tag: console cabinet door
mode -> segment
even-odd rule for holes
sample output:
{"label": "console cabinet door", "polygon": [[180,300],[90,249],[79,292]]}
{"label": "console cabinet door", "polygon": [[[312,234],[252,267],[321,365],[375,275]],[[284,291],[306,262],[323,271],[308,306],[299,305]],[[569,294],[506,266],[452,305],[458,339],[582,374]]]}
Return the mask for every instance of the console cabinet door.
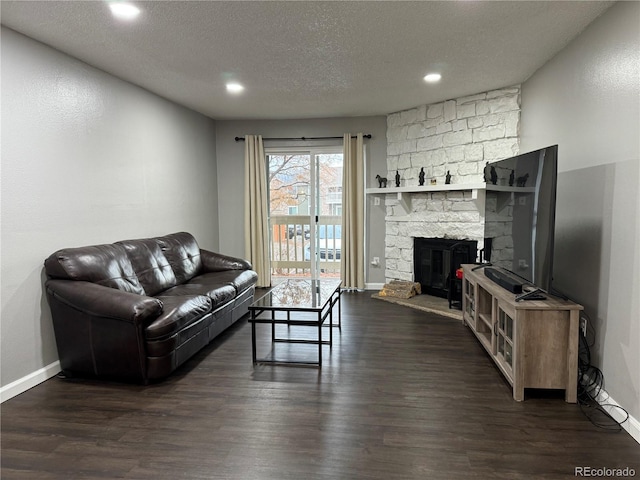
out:
{"label": "console cabinet door", "polygon": [[463,319],[470,325],[475,326],[475,285],[464,277],[463,282]]}
{"label": "console cabinet door", "polygon": [[514,373],[516,365],[516,331],[515,312],[498,302],[497,311],[497,316],[495,325],[496,347],[495,356],[498,363],[512,384],[514,379]]}

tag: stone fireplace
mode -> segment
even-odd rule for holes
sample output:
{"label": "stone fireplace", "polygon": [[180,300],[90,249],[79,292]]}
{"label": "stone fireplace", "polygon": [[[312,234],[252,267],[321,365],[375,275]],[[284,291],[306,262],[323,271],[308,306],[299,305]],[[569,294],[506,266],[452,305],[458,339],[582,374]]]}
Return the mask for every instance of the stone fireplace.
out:
{"label": "stone fireplace", "polygon": [[[416,238],[438,239],[453,244],[462,240],[474,242],[475,248],[482,247],[484,234],[483,219],[476,200],[472,198],[472,190],[411,194],[411,211],[406,213],[396,204],[394,200],[387,200],[386,232],[385,239],[386,246],[385,251],[386,266],[385,275],[387,282],[393,279],[415,281],[414,243]],[[471,262],[477,258],[474,254]]]}
{"label": "stone fireplace", "polygon": [[[416,281],[416,265],[414,259],[414,238],[438,238],[455,242],[462,240],[476,242],[478,248],[482,248],[484,233],[484,182],[483,173],[486,163],[510,157],[519,153],[520,86],[502,89],[391,114],[387,118],[387,177],[392,179],[399,175],[401,193],[391,191],[385,195],[385,281],[398,280]],[[421,169],[425,178],[424,187],[419,186]],[[451,184],[444,184],[448,173]]]}

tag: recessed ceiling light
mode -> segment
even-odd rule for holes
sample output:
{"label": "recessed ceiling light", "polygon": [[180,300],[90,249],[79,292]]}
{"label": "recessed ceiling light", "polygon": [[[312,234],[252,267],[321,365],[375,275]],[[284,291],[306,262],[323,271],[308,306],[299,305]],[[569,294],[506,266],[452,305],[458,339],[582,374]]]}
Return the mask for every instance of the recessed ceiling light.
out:
{"label": "recessed ceiling light", "polygon": [[428,82],[429,83],[434,83],[440,81],[441,77],[441,74],[437,73],[430,73],[424,77],[424,81]]}
{"label": "recessed ceiling light", "polygon": [[114,16],[120,19],[127,20],[132,20],[136,18],[140,13],[140,9],[134,5],[129,3],[121,2],[111,2],[109,6]]}
{"label": "recessed ceiling light", "polygon": [[226,88],[229,93],[233,93],[236,94],[241,92],[245,89],[244,88],[241,84],[237,83],[226,83]]}

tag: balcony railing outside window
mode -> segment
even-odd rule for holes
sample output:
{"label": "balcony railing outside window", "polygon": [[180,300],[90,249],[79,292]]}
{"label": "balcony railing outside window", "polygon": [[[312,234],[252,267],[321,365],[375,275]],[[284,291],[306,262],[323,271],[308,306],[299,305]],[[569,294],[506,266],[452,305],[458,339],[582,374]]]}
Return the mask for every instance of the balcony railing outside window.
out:
{"label": "balcony railing outside window", "polygon": [[[271,215],[270,220],[270,249],[271,255],[272,277],[290,277],[294,276],[307,277],[311,276],[311,230],[308,215]],[[316,250],[319,260],[320,275],[325,277],[339,276],[341,247],[341,216],[324,215],[319,217],[317,229],[319,237],[319,244]]]}

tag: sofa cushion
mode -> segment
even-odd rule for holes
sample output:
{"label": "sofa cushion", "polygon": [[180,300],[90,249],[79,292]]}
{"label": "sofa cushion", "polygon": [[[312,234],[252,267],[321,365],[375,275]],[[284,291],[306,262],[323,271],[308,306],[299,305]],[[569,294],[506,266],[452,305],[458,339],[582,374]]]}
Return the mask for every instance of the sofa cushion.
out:
{"label": "sofa cushion", "polygon": [[122,291],[144,295],[145,291],[135,272],[124,247],[114,244],[109,244],[74,248],[62,249],[49,256],[45,261],[45,269],[48,276],[53,279],[60,279],[85,281],[117,289]]}
{"label": "sofa cushion", "polygon": [[152,322],[144,329],[146,339],[156,339],[171,335],[197,321],[212,310],[212,302],[209,297],[202,295],[164,296],[155,297],[163,303],[163,312]]}
{"label": "sofa cushion", "polygon": [[210,274],[201,275],[200,277],[204,277],[208,275],[216,275],[218,281],[233,285],[237,293],[239,293],[254,285],[257,280],[257,273],[252,270],[226,270],[228,271],[217,272]]}
{"label": "sofa cushion", "polygon": [[206,295],[212,299],[214,309],[223,304],[233,299],[236,295],[236,288],[231,284],[217,272],[207,274],[199,275],[185,284],[176,286],[163,292],[162,295],[174,296],[177,295]]}
{"label": "sofa cushion", "polygon": [[146,339],[145,344],[147,358],[152,357],[162,357],[171,354],[177,350],[181,350],[184,345],[189,342],[195,337],[199,337],[204,332],[204,342],[203,347],[208,341],[208,331],[213,320],[213,313],[208,313],[198,319],[186,327],[172,334],[160,338],[150,339]]}
{"label": "sofa cushion", "polygon": [[142,239],[140,240],[130,240],[115,242],[125,249],[140,283],[143,287],[147,295],[154,296],[163,291],[176,285],[176,277],[166,257],[155,239]]}

